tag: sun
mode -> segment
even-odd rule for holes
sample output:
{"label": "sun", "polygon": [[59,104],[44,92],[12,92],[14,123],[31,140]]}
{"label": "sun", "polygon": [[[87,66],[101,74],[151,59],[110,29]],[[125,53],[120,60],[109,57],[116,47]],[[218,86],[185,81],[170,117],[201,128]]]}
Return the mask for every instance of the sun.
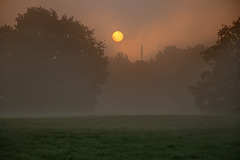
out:
{"label": "sun", "polygon": [[123,40],[123,36],[122,32],[118,31],[115,31],[112,35],[112,39],[116,42],[121,42]]}

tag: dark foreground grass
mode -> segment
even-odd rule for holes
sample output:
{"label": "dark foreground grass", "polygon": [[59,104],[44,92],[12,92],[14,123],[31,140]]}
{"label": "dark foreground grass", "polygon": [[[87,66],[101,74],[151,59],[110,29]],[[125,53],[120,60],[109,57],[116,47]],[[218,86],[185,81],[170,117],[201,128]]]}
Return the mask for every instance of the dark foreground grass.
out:
{"label": "dark foreground grass", "polygon": [[38,118],[0,119],[0,159],[3,160],[94,160],[191,160],[240,160],[240,134],[239,117],[219,116],[87,116],[76,118]]}

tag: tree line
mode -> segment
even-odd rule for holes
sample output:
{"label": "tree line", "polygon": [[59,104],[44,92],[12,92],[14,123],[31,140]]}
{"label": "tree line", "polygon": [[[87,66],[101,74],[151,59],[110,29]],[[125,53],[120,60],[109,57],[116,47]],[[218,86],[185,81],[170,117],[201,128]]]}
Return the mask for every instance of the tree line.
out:
{"label": "tree line", "polygon": [[181,105],[185,105],[183,95],[188,96],[189,92],[193,95],[196,107],[202,111],[213,112],[239,112],[240,104],[240,17],[230,26],[225,25],[218,31],[218,38],[214,46],[208,47],[201,45],[185,49],[181,49],[174,46],[168,46],[154,57],[146,61],[141,61],[131,62],[124,53],[118,53],[113,57],[107,57],[104,52],[105,44],[94,37],[94,31],[90,29],[79,21],[65,15],[58,17],[57,13],[53,10],[48,10],[41,7],[30,7],[24,14],[19,14],[16,18],[16,23],[14,27],[6,25],[0,27],[0,105],[3,112],[13,112],[18,113],[35,112],[39,113],[45,111],[56,113],[61,112],[78,113],[94,111],[94,107],[97,103],[97,97],[103,92],[109,94],[104,98],[109,101],[111,105],[118,105],[121,107],[130,107],[132,106],[147,107],[151,105],[158,107],[160,101],[165,103],[167,108],[167,103],[174,100],[181,111]]}
{"label": "tree line", "polygon": [[193,98],[188,91],[188,86],[196,82],[199,78],[200,73],[209,67],[207,65],[202,59],[200,53],[206,48],[202,45],[197,45],[197,46],[184,49],[177,48],[176,46],[167,46],[154,57],[149,60],[143,61],[142,59],[135,62],[131,62],[126,54],[122,53],[118,53],[113,57],[111,57],[108,69],[109,75],[107,82],[102,88],[103,92],[99,99],[99,106],[111,110],[111,111],[123,114],[128,113],[148,114],[191,113],[195,110],[194,108]]}

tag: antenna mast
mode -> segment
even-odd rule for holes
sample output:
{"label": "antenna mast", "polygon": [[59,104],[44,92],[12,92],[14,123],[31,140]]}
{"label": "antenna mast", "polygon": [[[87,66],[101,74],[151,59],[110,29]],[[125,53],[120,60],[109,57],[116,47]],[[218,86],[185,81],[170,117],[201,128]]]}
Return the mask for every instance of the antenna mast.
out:
{"label": "antenna mast", "polygon": [[141,45],[141,60],[143,60],[143,45]]}

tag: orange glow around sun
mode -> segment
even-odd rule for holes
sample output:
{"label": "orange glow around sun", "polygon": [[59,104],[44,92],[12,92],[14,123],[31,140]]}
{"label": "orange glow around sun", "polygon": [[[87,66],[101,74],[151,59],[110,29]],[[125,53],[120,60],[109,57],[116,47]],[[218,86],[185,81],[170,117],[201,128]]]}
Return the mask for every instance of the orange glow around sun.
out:
{"label": "orange glow around sun", "polygon": [[123,36],[122,32],[118,31],[115,31],[112,35],[112,39],[116,42],[121,42],[123,40]]}

